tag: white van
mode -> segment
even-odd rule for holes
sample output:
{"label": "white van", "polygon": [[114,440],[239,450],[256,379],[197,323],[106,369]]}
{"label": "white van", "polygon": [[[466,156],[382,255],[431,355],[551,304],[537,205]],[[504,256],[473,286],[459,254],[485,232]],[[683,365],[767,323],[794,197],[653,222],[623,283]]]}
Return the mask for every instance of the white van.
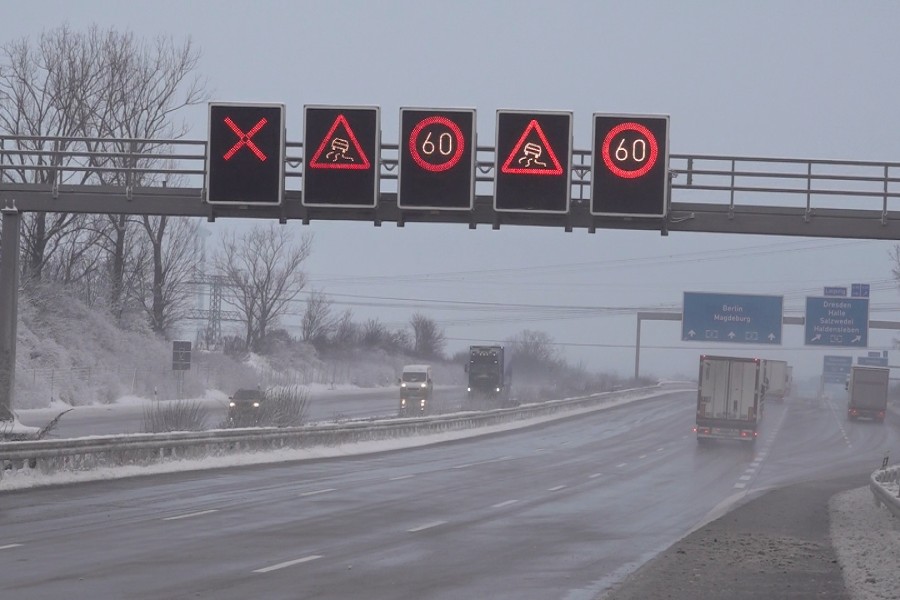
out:
{"label": "white van", "polygon": [[399,381],[400,389],[400,407],[399,411],[401,416],[416,413],[421,414],[426,411],[431,400],[433,388],[432,366],[423,364],[404,365]]}

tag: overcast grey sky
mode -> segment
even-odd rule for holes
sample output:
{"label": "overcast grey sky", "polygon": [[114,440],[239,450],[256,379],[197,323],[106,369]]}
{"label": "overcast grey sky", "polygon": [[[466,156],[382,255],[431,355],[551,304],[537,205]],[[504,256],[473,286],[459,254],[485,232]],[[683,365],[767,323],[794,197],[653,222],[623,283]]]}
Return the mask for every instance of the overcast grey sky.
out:
{"label": "overcast grey sky", "polygon": [[[381,106],[383,142],[396,144],[400,106],[475,107],[480,143],[492,145],[497,108],[562,109],[574,112],[574,148],[588,149],[592,112],[670,114],[670,152],[677,153],[889,161],[898,159],[900,87],[898,80],[900,3],[816,1],[701,2],[501,1],[167,1],[33,0],[6,4],[0,29],[2,43],[66,23],[79,30],[93,24],[128,29],[143,36],[191,37],[202,50],[201,72],[208,78],[213,100],[285,102],[289,141],[301,141],[303,104],[360,104]],[[370,306],[384,298],[627,308],[625,316],[536,320],[548,311],[445,310],[427,301],[419,309],[443,323],[453,352],[476,340],[501,340],[526,328],[544,330],[560,343],[564,357],[596,369],[632,373],[636,307],[680,309],[683,290],[785,295],[786,310],[800,314],[805,295],[820,295],[822,286],[872,283],[872,307],[898,308],[897,287],[891,282],[890,242],[700,234],[604,231],[595,234],[506,226],[497,231],[450,225],[384,225],[315,222],[310,225],[289,224],[293,231],[315,234],[314,252],[307,264],[313,286],[352,306],[357,320],[375,316],[394,326],[406,321],[413,310]],[[678,323],[645,323],[642,342],[642,359],[642,371],[658,375],[694,374],[700,352],[756,354],[789,360],[808,376],[821,366],[822,351],[803,348],[800,327],[785,327],[783,347],[761,350],[681,343]],[[184,113],[194,139],[206,138],[206,106]],[[870,349],[891,348],[891,334],[872,331]],[[212,232],[244,224],[218,220]],[[880,311],[871,318],[896,319],[897,311]]]}

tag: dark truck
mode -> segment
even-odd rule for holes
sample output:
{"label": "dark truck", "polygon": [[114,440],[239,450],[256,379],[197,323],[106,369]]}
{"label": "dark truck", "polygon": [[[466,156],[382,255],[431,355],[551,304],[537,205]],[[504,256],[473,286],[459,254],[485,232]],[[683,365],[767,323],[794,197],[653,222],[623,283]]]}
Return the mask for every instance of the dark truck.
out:
{"label": "dark truck", "polygon": [[504,350],[503,346],[470,346],[468,360],[465,366],[468,377],[467,394],[470,403],[481,403],[488,407],[505,406],[509,401],[509,375],[505,369]]}
{"label": "dark truck", "polygon": [[884,422],[886,416],[890,369],[881,367],[853,366],[846,387],[849,393],[847,416],[848,420],[865,419],[871,419],[878,422]]}

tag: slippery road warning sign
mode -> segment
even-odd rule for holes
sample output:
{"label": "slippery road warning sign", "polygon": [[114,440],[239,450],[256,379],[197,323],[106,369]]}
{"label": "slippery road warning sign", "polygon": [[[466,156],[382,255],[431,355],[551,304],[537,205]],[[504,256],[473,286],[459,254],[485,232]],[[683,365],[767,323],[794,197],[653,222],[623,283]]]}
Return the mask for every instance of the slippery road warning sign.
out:
{"label": "slippery road warning sign", "polygon": [[378,194],[378,168],[380,136],[380,110],[376,107],[307,106],[305,108],[304,131],[304,166],[302,180],[302,204],[306,206],[370,208],[376,206]]}
{"label": "slippery road warning sign", "polygon": [[544,112],[501,110],[497,112],[494,206],[496,211],[519,212],[564,213],[569,209],[571,179],[572,117],[571,112]]}

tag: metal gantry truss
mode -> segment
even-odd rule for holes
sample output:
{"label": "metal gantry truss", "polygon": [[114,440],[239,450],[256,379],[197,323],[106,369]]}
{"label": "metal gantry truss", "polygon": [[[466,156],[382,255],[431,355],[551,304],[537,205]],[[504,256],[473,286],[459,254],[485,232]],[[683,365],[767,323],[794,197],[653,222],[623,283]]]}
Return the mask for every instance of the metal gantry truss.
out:
{"label": "metal gantry truss", "polygon": [[[285,200],[281,206],[211,206],[205,202],[205,140],[118,140],[0,136],[0,207],[11,207],[21,211],[169,215],[207,218],[255,218],[285,221],[346,220],[403,225],[412,222],[453,223],[496,228],[509,225],[561,227],[568,231],[582,228],[592,233],[599,229],[654,230],[665,234],[677,231],[872,239],[900,239],[900,162],[889,162],[672,154],[669,161],[670,189],[669,209],[666,218],[616,218],[590,215],[591,155],[586,149],[573,151],[571,208],[567,214],[503,213],[493,210],[494,148],[478,146],[476,165],[476,203],[472,211],[399,209],[396,202],[398,145],[382,144],[379,163],[380,193],[376,208],[308,207],[301,205],[303,149],[299,142],[287,142]],[[141,148],[141,153],[101,150],[105,148]],[[122,180],[126,185],[110,185],[102,182]]]}

